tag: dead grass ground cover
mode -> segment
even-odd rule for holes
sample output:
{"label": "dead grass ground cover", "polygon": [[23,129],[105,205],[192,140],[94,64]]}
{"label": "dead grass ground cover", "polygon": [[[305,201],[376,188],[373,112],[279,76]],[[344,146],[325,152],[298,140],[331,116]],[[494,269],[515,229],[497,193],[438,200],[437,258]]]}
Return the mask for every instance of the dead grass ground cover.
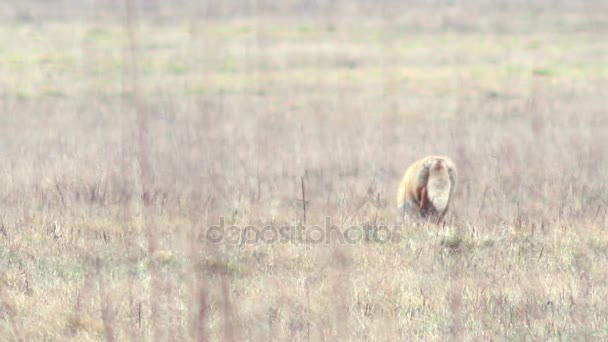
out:
{"label": "dead grass ground cover", "polygon": [[[608,146],[606,18],[598,11],[545,10],[535,17],[531,8],[473,12],[456,6],[441,10],[414,7],[402,15],[365,15],[342,9],[304,16],[259,12],[257,16],[201,17],[191,14],[163,21],[142,15],[137,23],[137,90],[134,94],[129,65],[128,36],[123,23],[110,15],[92,20],[13,18],[0,23],[1,146],[0,199],[0,334],[3,340],[245,340],[416,340],[487,340],[606,339],[608,335],[608,275],[607,194]],[[394,191],[409,162],[434,152],[450,156],[459,167],[459,188],[446,225],[395,226]],[[139,133],[134,102],[148,120],[144,140],[149,163],[148,206],[142,201]],[[210,241],[211,228],[223,222],[224,234],[217,244]],[[303,228],[302,182],[305,188],[307,229]],[[231,225],[243,230],[249,225],[258,230],[235,236]]]}

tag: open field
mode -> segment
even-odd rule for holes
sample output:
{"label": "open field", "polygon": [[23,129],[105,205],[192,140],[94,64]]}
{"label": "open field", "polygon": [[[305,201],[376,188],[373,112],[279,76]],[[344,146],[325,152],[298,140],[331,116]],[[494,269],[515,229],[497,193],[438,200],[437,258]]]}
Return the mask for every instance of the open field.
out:
{"label": "open field", "polygon": [[[105,9],[99,16],[40,17],[35,7],[30,14],[0,6],[0,93],[0,341],[197,340],[426,340],[608,340],[608,80],[608,8],[590,1],[588,8],[532,7],[484,8],[450,6],[433,8],[417,5],[401,12],[388,8],[337,7],[301,15],[270,10],[232,16],[209,6],[209,16],[195,12],[158,16],[140,13],[131,42],[122,12]],[[459,168],[458,188],[445,225],[395,223],[397,184],[409,163],[427,154],[447,154]]]}

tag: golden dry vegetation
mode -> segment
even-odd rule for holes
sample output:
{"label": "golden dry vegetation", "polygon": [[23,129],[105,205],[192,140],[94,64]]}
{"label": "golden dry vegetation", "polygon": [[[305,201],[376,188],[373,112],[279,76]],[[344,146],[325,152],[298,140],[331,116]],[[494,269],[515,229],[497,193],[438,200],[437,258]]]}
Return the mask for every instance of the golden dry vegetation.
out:
{"label": "golden dry vegetation", "polygon": [[[160,2],[127,21],[121,1],[104,6],[89,1],[83,10],[28,1],[0,7],[0,203],[0,341],[187,340],[389,340],[608,340],[608,93],[608,9],[603,2],[586,1],[584,6],[564,1],[503,4],[438,2],[434,5],[337,1],[331,2],[289,1],[282,7],[265,6],[241,8],[237,1],[180,10]],[[395,190],[407,165],[427,154],[447,154],[459,168],[458,188],[445,225],[417,224],[395,225]]]}

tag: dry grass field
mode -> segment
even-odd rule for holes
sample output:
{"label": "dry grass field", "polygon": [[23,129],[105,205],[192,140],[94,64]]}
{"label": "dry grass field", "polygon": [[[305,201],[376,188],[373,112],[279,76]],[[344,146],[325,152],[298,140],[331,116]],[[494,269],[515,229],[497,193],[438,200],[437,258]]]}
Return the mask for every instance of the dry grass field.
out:
{"label": "dry grass field", "polygon": [[[0,5],[0,289],[0,341],[179,341],[356,340],[375,341],[608,340],[608,6],[601,1],[586,1],[584,5],[566,1],[438,3],[383,1],[286,1],[283,7],[271,7],[271,1],[233,1],[177,9],[157,1],[128,18],[122,1],[73,9],[66,0],[55,7],[32,1]],[[396,223],[395,191],[408,164],[428,154],[446,154],[458,165],[459,177],[453,205],[443,225],[420,222]]]}

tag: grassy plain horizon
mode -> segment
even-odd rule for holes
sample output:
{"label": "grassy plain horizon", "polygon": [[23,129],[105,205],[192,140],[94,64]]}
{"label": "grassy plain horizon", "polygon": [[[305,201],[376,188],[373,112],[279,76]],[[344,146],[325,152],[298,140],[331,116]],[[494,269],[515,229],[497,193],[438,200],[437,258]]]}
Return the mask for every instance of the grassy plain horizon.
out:
{"label": "grassy plain horizon", "polygon": [[[0,340],[370,340],[600,340],[608,338],[608,190],[605,179],[608,168],[608,44],[608,12],[602,2],[588,2],[586,8],[563,2],[508,5],[504,2],[402,6],[389,0],[382,6],[360,1],[299,6],[299,1],[242,9],[238,0],[200,8],[186,1],[183,10],[160,3],[140,10],[134,23],[135,50],[131,50],[123,8],[91,4],[82,13],[63,2],[55,10],[27,0],[23,6],[0,6],[0,83],[1,87],[0,252]],[[381,227],[395,228],[397,186],[408,164],[428,154],[448,155],[458,167],[458,186],[445,225],[407,224],[394,231],[399,240],[381,244],[367,238]],[[304,224],[303,186],[309,239],[312,225],[336,227],[333,234],[355,234],[356,240],[339,242],[209,240],[210,227],[218,225],[280,229]]]}

